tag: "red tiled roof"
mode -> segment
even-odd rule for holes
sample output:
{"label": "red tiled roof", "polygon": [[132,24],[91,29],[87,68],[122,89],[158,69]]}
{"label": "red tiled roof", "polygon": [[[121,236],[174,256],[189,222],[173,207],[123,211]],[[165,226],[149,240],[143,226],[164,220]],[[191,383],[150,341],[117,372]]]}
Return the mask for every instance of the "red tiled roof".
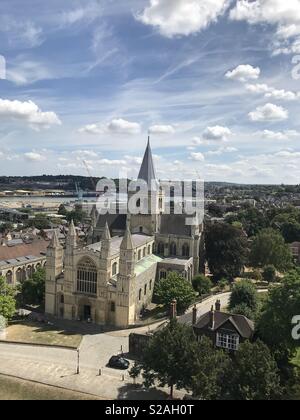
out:
{"label": "red tiled roof", "polygon": [[40,257],[42,253],[45,254],[48,246],[50,242],[43,240],[37,240],[29,244],[24,244],[18,245],[11,247],[4,246],[0,246],[0,261],[4,261],[28,256],[33,256]]}

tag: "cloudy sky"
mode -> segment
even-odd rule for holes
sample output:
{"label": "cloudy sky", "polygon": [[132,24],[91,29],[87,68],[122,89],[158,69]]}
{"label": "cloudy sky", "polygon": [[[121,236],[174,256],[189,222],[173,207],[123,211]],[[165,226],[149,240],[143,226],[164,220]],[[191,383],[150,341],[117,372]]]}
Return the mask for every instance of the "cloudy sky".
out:
{"label": "cloudy sky", "polygon": [[188,179],[202,176],[205,180],[253,183],[300,183],[300,0],[63,0],[26,0],[26,8],[23,0],[1,0],[0,7],[0,175],[67,174],[87,174],[85,163],[94,176],[118,176],[119,172],[136,177],[149,131],[159,178]]}

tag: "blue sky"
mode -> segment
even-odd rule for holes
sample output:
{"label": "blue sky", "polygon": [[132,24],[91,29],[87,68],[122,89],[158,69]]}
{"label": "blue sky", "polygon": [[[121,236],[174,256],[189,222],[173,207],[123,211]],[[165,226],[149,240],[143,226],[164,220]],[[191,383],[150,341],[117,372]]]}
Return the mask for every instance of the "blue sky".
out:
{"label": "blue sky", "polygon": [[300,84],[296,65],[300,60],[300,0],[262,0],[124,0],[120,1],[98,0],[26,0],[26,8],[23,0],[2,0],[0,4],[0,54],[6,59],[6,75],[0,70],[0,147],[1,175],[68,174],[87,174],[83,159],[94,176],[137,175],[149,130],[159,178],[191,179],[200,174],[207,181],[224,181],[254,183],[300,183],[300,122],[299,118]]}

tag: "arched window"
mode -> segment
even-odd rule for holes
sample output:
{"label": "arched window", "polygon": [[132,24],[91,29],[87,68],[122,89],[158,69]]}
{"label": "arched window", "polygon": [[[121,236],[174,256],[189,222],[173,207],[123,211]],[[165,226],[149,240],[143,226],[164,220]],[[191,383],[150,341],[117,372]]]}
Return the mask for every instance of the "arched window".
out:
{"label": "arched window", "polygon": [[77,292],[90,295],[97,295],[97,269],[93,261],[88,258],[84,258],[78,265],[77,270]]}
{"label": "arched window", "polygon": [[138,253],[138,261],[141,260],[141,250],[139,250]]}
{"label": "arched window", "polygon": [[143,250],[143,257],[146,257],[146,246]]}
{"label": "arched window", "polygon": [[60,298],[60,303],[63,304],[64,304],[64,295],[61,295]]}
{"label": "arched window", "polygon": [[160,242],[158,245],[157,251],[159,255],[164,255],[164,247],[165,249],[164,243]]}
{"label": "arched window", "polygon": [[151,253],[151,245],[149,245],[148,248],[148,255],[152,254]]}
{"label": "arched window", "polygon": [[117,274],[117,270],[118,266],[117,262],[115,262],[112,267],[112,276],[115,276]]}
{"label": "arched window", "polygon": [[175,243],[173,243],[175,242],[171,243],[170,248],[170,255],[175,256],[177,255],[177,248]]}
{"label": "arched window", "polygon": [[144,289],[144,295],[147,295],[147,284],[145,284]]}
{"label": "arched window", "polygon": [[139,301],[141,301],[142,295],[142,289],[140,289],[139,292]]}
{"label": "arched window", "polygon": [[150,280],[149,285],[149,289],[151,292],[152,288],[152,282],[153,284],[152,280]]}
{"label": "arched window", "polygon": [[13,275],[12,271],[8,271],[6,275],[6,278],[7,284],[12,284],[13,282]]}
{"label": "arched window", "polygon": [[182,256],[185,257],[189,257],[190,255],[190,249],[188,244],[184,244],[182,248]]}

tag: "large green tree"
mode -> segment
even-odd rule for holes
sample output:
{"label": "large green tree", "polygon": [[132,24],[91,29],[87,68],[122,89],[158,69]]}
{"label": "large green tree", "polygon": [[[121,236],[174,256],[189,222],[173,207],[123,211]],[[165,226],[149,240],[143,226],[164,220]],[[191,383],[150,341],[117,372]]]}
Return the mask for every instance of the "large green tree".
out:
{"label": "large green tree", "polygon": [[250,263],[253,267],[257,267],[262,268],[268,265],[273,265],[277,269],[281,271],[285,271],[291,267],[292,259],[292,255],[289,246],[285,243],[284,239],[281,234],[277,232],[272,229],[266,229],[259,233],[255,238],[253,242],[251,247],[250,258]]}
{"label": "large green tree", "polygon": [[184,313],[192,303],[194,300],[196,295],[190,283],[186,279],[174,272],[168,275],[166,279],[162,279],[155,283],[154,298],[157,303],[162,304],[168,307],[175,298],[177,302],[177,308],[179,313]]}
{"label": "large green tree", "polygon": [[14,288],[6,284],[5,278],[1,277],[0,278],[0,315],[4,317],[4,318],[8,320],[12,318],[15,313],[16,309],[16,300],[15,298],[16,292]]}
{"label": "large green tree", "polygon": [[211,289],[213,286],[212,282],[209,278],[204,275],[198,275],[193,279],[192,284],[195,291],[199,293],[199,295],[205,295],[210,293]]}
{"label": "large green tree", "polygon": [[135,365],[131,372],[131,376],[134,377],[141,373],[144,381],[144,385],[148,388],[156,385],[169,387],[171,391],[171,397],[173,396],[174,386],[178,389],[189,388],[194,371],[193,355],[197,352],[197,343],[192,328],[179,324],[175,319],[165,327],[154,334],[145,350],[143,352],[140,362]]}
{"label": "large green tree", "polygon": [[228,374],[226,379],[226,383],[228,391],[228,398],[232,400],[275,400],[281,397],[282,393],[280,383],[279,371],[275,360],[267,346],[259,340],[254,343],[246,342],[240,345],[240,347],[233,359],[233,364],[232,368]]}
{"label": "large green tree", "polygon": [[39,268],[32,276],[32,277],[24,281],[21,285],[21,289],[22,299],[24,303],[31,305],[40,305],[44,302],[45,294],[45,280],[46,276],[45,269]]}
{"label": "large green tree", "polygon": [[191,384],[189,388],[193,393],[194,396],[202,400],[218,400],[223,399],[224,391],[224,379],[226,372],[231,370],[232,363],[229,355],[221,350],[216,350],[211,340],[206,337],[202,337],[201,341],[197,343],[197,348],[191,361],[193,365],[193,374],[191,380]]}
{"label": "large green tree", "polygon": [[292,334],[292,320],[294,316],[300,314],[300,270],[294,270],[287,274],[280,285],[270,289],[267,301],[266,300],[257,324],[257,333],[262,340],[268,345],[273,352],[281,368],[288,365],[289,362],[294,355],[300,343],[293,339]]}
{"label": "large green tree", "polygon": [[230,310],[234,310],[234,308],[239,307],[244,304],[254,315],[257,310],[258,306],[258,294],[255,287],[252,282],[247,280],[243,280],[243,281],[236,283],[233,288],[230,298],[229,307]]}
{"label": "large green tree", "polygon": [[244,234],[243,231],[229,224],[221,223],[223,224],[214,224],[206,228],[205,237],[206,255],[208,262],[209,268],[214,277],[218,280],[224,277],[231,280],[240,275],[247,261],[248,253],[247,239]]}

